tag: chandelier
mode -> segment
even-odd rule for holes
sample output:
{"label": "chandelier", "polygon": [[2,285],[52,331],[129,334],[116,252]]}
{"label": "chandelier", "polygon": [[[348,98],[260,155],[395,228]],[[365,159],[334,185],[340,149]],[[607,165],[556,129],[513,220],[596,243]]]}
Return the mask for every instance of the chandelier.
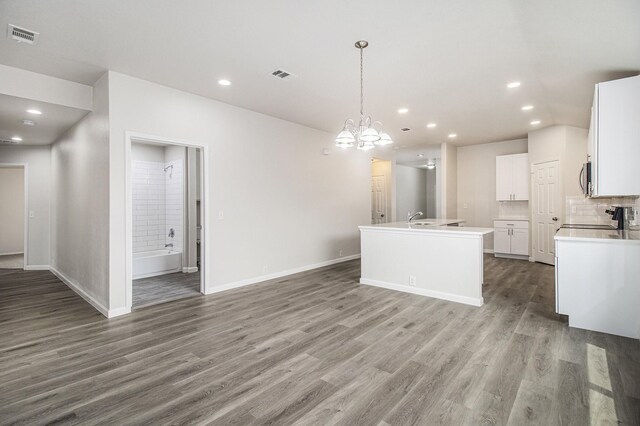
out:
{"label": "chandelier", "polygon": [[343,148],[347,148],[355,146],[361,150],[368,150],[378,146],[387,145],[393,143],[391,138],[382,128],[382,124],[378,121],[372,121],[371,116],[364,116],[363,99],[363,51],[368,45],[368,41],[360,40],[355,43],[355,47],[360,50],[360,119],[357,127],[354,119],[347,119],[342,130],[335,139],[336,146]]}

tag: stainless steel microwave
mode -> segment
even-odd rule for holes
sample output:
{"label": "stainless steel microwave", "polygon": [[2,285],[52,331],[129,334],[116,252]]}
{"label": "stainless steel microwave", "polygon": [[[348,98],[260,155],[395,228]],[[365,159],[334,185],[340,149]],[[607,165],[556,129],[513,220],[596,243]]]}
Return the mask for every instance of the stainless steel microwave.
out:
{"label": "stainless steel microwave", "polygon": [[592,196],[592,170],[591,168],[592,164],[590,161],[583,164],[580,174],[579,179],[580,186],[584,195],[587,196]]}

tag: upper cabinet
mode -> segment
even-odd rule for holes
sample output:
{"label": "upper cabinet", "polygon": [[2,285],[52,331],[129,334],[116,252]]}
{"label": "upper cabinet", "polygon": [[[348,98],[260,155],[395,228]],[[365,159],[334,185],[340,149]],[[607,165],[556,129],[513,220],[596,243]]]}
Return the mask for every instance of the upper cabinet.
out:
{"label": "upper cabinet", "polygon": [[496,157],[496,199],[499,201],[516,201],[529,199],[529,173],[528,154],[523,154],[505,155]]}
{"label": "upper cabinet", "polygon": [[640,195],[640,76],[627,78],[596,84],[589,135],[588,148],[591,164],[591,196],[631,196]]}

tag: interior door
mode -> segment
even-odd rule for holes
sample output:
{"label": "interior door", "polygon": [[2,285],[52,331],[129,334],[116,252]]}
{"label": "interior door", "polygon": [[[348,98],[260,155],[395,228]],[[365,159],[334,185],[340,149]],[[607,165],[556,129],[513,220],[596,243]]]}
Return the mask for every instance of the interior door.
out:
{"label": "interior door", "polygon": [[386,213],[387,209],[386,180],[384,175],[372,176],[372,183],[371,206],[372,218],[371,223],[374,224],[387,223]]}
{"label": "interior door", "polygon": [[561,209],[561,199],[562,195],[560,186],[559,175],[559,161],[555,160],[550,162],[538,163],[533,165],[533,225],[532,230],[534,261],[545,263],[555,265],[555,251],[554,236],[560,225]]}

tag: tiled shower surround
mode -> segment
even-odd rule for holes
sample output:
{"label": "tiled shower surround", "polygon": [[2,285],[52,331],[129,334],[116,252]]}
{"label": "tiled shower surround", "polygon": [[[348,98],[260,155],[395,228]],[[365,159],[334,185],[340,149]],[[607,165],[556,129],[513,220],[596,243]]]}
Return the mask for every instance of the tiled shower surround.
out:
{"label": "tiled shower surround", "polygon": [[[183,164],[182,160],[165,163],[142,161],[133,161],[132,186],[133,206],[133,253],[164,249],[166,244],[172,243],[174,251],[182,251],[183,213]],[[173,238],[169,237],[170,228],[174,228],[175,234]],[[173,169],[169,168],[165,173],[164,168],[173,165]]]}

